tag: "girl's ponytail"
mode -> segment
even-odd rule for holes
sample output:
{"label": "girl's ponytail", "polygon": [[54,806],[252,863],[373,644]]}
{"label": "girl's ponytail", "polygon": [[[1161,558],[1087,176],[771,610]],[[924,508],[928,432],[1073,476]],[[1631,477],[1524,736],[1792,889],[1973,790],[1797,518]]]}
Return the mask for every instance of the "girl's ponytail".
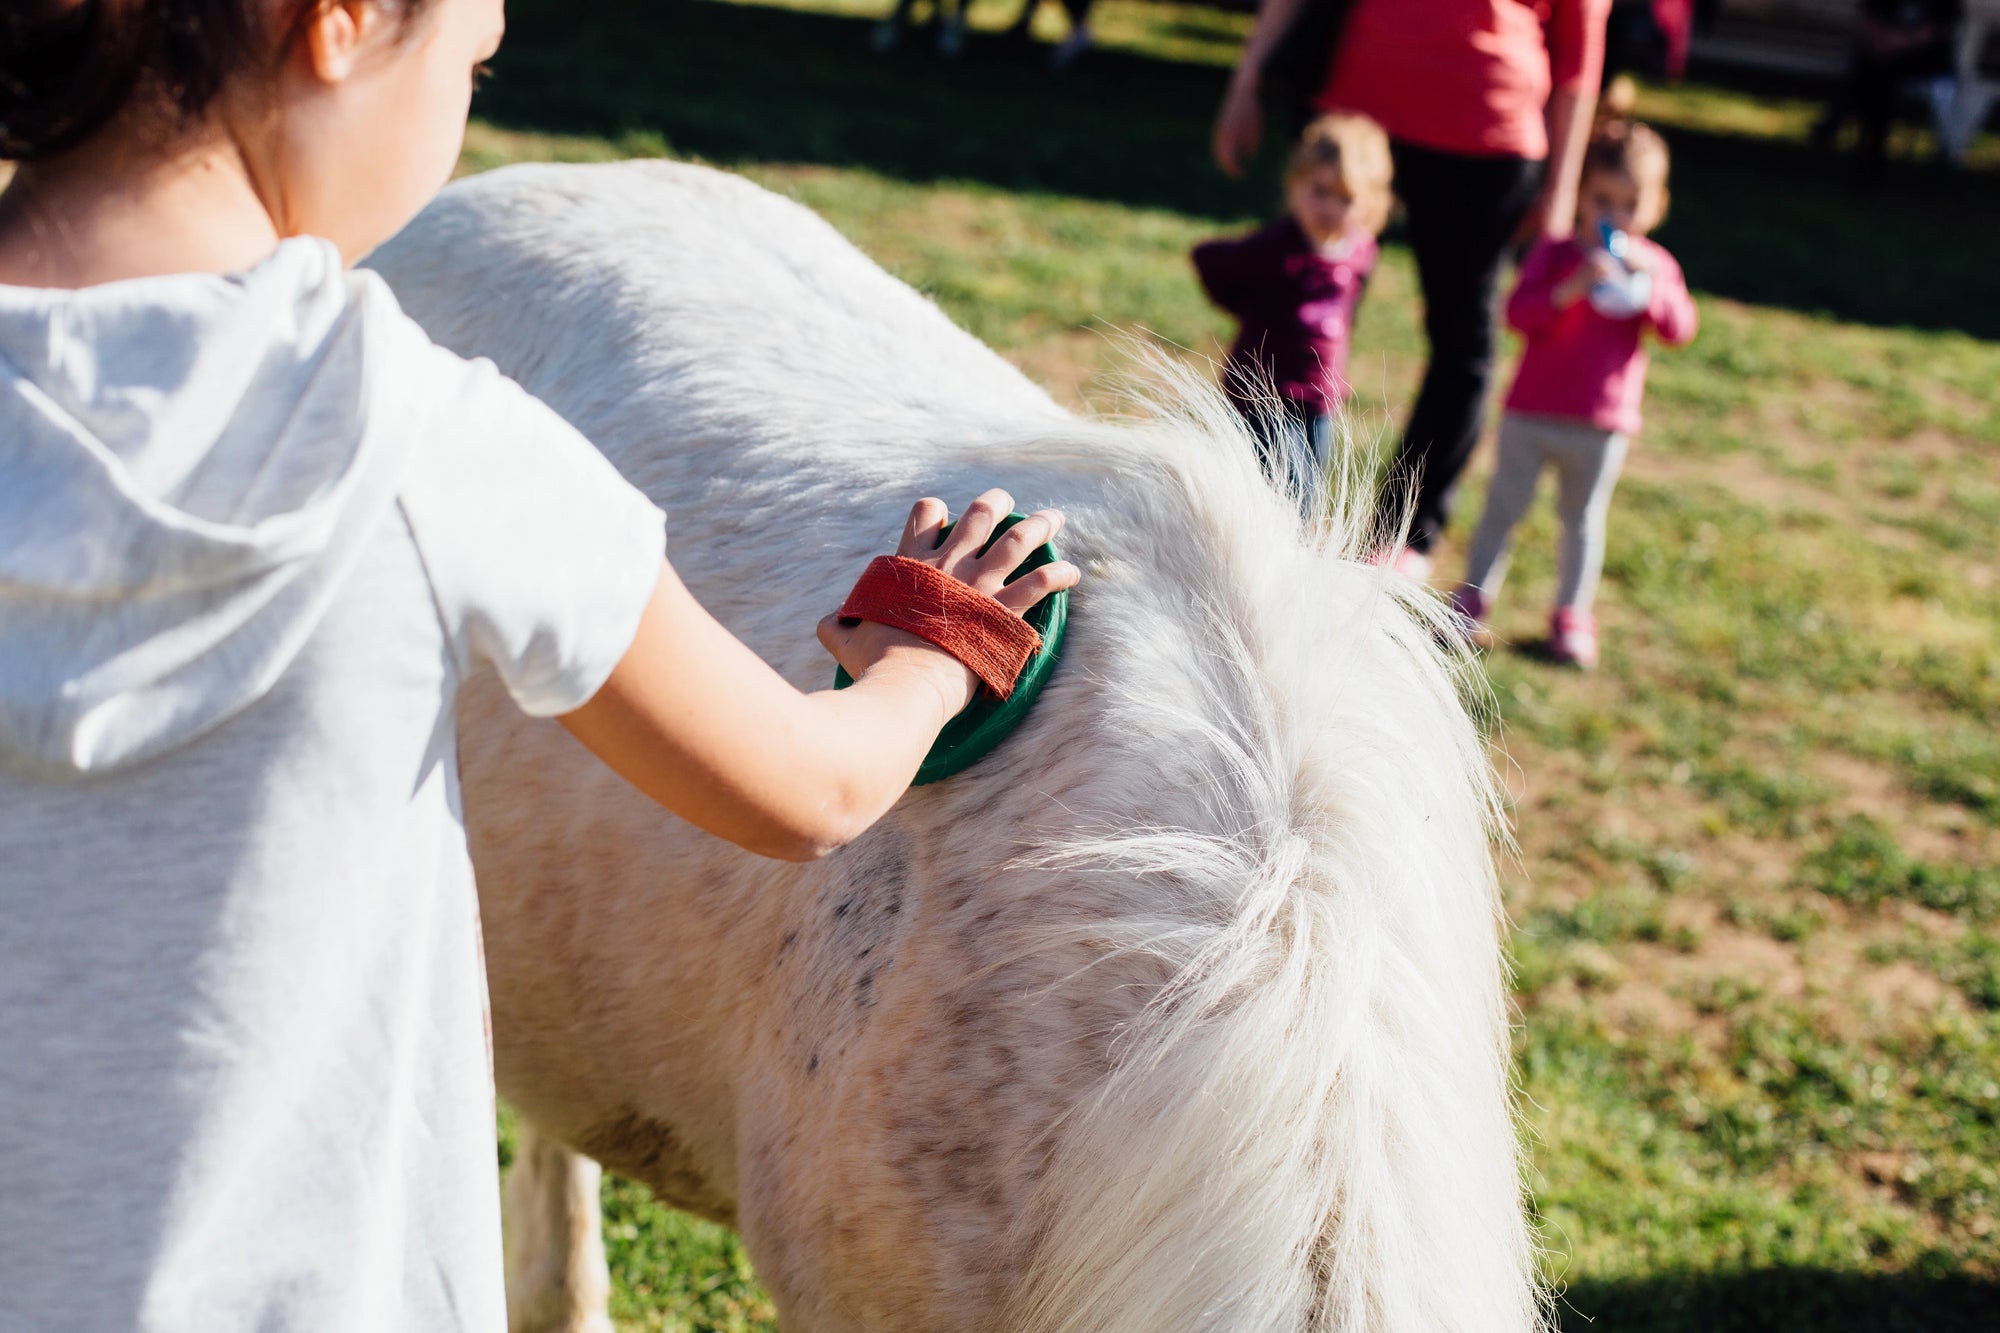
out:
{"label": "girl's ponytail", "polygon": [[55,152],[86,137],[107,120],[128,100],[145,67],[147,0],[23,0],[0,11],[0,157],[24,161]]}
{"label": "girl's ponytail", "polygon": [[[0,158],[22,161],[51,156],[83,141],[121,113],[134,110],[157,119],[163,136],[195,123],[227,81],[242,73],[273,69],[278,56],[326,0],[0,0]],[[408,21],[429,0],[381,0],[382,6]]]}

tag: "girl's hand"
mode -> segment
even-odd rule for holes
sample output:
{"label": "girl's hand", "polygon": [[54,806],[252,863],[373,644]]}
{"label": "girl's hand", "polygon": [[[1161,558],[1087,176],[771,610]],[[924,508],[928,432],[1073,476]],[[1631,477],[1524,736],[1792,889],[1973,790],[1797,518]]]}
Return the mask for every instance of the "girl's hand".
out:
{"label": "girl's hand", "polygon": [[[942,727],[971,700],[975,679],[957,660],[915,636],[871,622],[846,627],[830,616],[820,627],[821,640],[856,679],[853,689],[800,692],[759,659],[696,602],[671,566],[665,563],[630,647],[595,697],[561,719],[577,738],[647,795],[698,826],[758,853],[807,860],[852,840],[901,797]],[[977,552],[1013,505],[1007,493],[994,489],[972,503],[946,543],[936,544],[947,513],[937,499],[921,500],[912,511],[897,553],[930,564],[996,599],[1018,616],[1051,591],[1075,585],[1080,573],[1068,563],[1052,563],[1006,586],[1005,579],[1032,549],[1062,529],[1062,515],[1045,510],[1016,525],[983,558]]]}
{"label": "girl's hand", "polygon": [[[1042,510],[1030,515],[1001,536],[984,556],[978,554],[1000,521],[1012,510],[1012,496],[996,488],[983,494],[968,505],[942,546],[937,539],[949,516],[943,502],[929,496],[914,504],[895,554],[926,563],[1000,602],[1016,616],[1022,616],[1048,594],[1077,585],[1081,571],[1064,560],[1034,570],[1010,584],[1005,581],[1036,548],[1056,537],[1066,522],[1058,510]],[[964,665],[915,635],[871,621],[848,625],[832,614],[820,622],[817,635],[828,652],[856,679],[890,656],[907,657],[944,676],[952,695],[964,692],[958,707],[969,701],[976,683]]]}
{"label": "girl's hand", "polygon": [[1257,82],[1239,69],[1238,77],[1232,80],[1218,113],[1212,136],[1212,149],[1215,161],[1224,173],[1231,178],[1242,178],[1248,164],[1255,159],[1262,141],[1263,119]]}
{"label": "girl's hand", "polygon": [[1554,202],[1552,189],[1544,185],[1523,214],[1510,241],[1510,247],[1515,250],[1525,249],[1538,240],[1551,235],[1552,210]]}
{"label": "girl's hand", "polygon": [[1594,249],[1587,254],[1583,261],[1571,275],[1555,288],[1551,295],[1552,303],[1559,309],[1565,309],[1583,299],[1600,282],[1619,280],[1622,275],[1620,262],[1603,249]]}

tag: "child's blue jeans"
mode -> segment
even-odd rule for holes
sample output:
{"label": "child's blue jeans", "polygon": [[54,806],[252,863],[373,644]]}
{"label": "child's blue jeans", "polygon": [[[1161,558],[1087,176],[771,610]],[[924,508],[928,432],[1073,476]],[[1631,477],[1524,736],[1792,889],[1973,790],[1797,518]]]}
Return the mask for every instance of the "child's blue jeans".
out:
{"label": "child's blue jeans", "polygon": [[1335,427],[1333,413],[1313,404],[1281,399],[1281,413],[1262,412],[1249,416],[1263,469],[1276,485],[1286,486],[1308,509],[1321,490],[1332,453]]}

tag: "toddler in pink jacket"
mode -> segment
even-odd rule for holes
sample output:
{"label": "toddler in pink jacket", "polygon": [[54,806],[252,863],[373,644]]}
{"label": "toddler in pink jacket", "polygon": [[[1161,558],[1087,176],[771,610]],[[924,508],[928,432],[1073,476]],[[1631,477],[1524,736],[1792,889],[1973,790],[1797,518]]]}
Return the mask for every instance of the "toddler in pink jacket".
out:
{"label": "toddler in pink jacket", "polygon": [[1629,440],[1640,428],[1649,332],[1667,345],[1684,345],[1696,334],[1696,312],[1675,259],[1645,235],[1660,223],[1667,205],[1668,150],[1662,138],[1646,126],[1615,119],[1600,124],[1588,149],[1579,190],[1577,237],[1544,238],[1529,253],[1506,307],[1506,321],[1526,339],[1523,356],[1506,400],[1493,479],[1484,512],[1471,543],[1467,572],[1453,599],[1482,645],[1491,638],[1484,626],[1503,581],[1512,531],[1530,504],[1542,469],[1551,464],[1558,476],[1557,506],[1563,530],[1558,591],[1548,642],[1555,659],[1585,668],[1595,664],[1598,648],[1592,601],[1603,559],[1607,510]]}

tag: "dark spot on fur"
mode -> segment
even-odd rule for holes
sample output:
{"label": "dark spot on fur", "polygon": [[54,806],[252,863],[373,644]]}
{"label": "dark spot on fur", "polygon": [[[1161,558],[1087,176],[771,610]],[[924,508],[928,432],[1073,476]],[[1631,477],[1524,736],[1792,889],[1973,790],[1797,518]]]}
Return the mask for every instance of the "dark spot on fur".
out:
{"label": "dark spot on fur", "polygon": [[781,957],[787,953],[796,945],[798,938],[798,930],[786,931],[781,940],[779,951]]}
{"label": "dark spot on fur", "polygon": [[806,1067],[806,1072],[809,1077],[815,1075],[820,1065],[820,1054],[816,1048],[810,1055]]}
{"label": "dark spot on fur", "polygon": [[735,1206],[708,1182],[672,1126],[629,1109],[619,1116],[598,1123],[577,1136],[573,1146],[613,1171],[645,1183],[664,1203],[734,1227]]}
{"label": "dark spot on fur", "polygon": [[970,1138],[944,1145],[942,1155],[942,1178],[953,1195],[962,1198],[979,1196],[993,1186],[990,1148],[984,1143]]}
{"label": "dark spot on fur", "polygon": [[913,913],[903,910],[909,895],[910,858],[907,840],[893,825],[875,830],[838,854],[815,902],[792,920],[796,947],[786,959],[788,1000],[787,1042],[796,1070],[815,1053],[828,1060],[866,1027],[888,984],[887,976]]}

